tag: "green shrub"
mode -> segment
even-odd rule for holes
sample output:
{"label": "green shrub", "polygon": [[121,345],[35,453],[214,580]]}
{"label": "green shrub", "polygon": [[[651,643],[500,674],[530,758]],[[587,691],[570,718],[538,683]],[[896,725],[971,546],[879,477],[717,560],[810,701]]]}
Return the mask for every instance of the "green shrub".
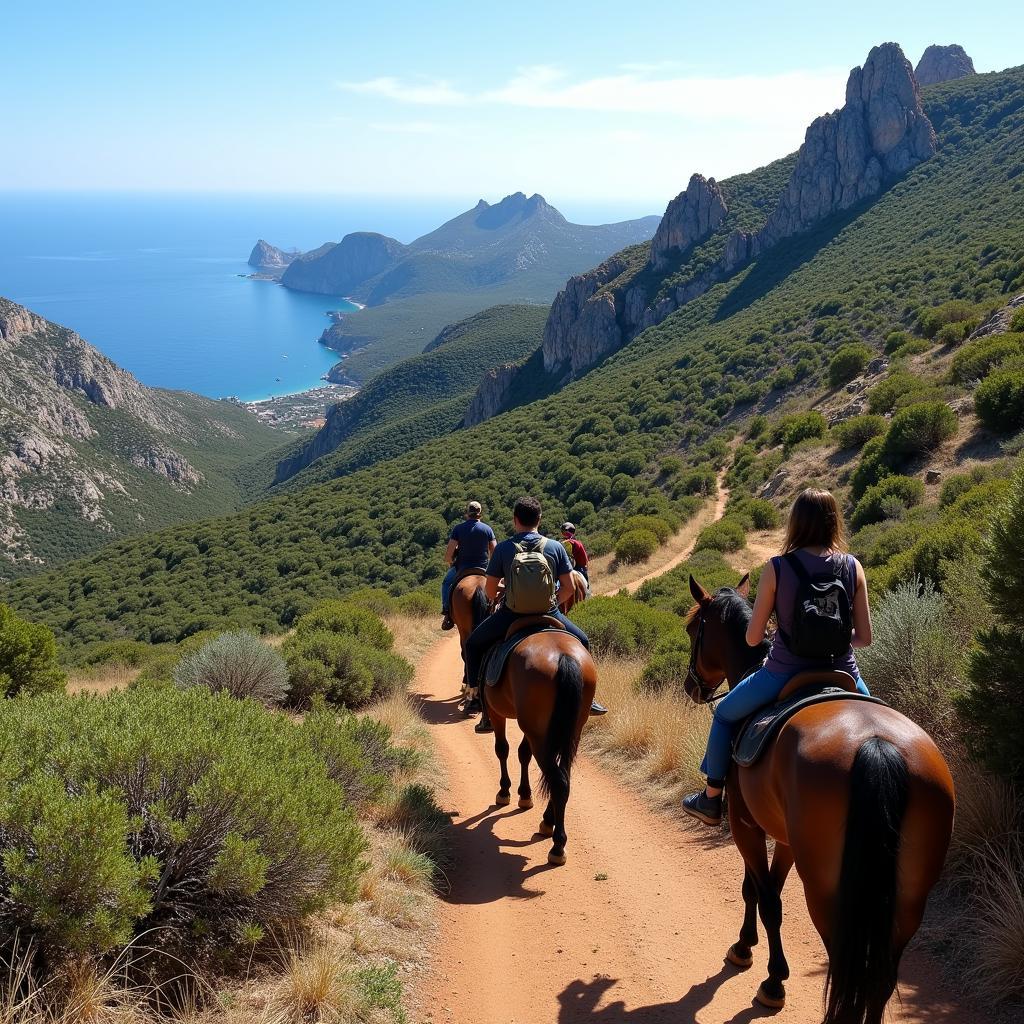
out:
{"label": "green shrub", "polygon": [[677,567],[669,571],[644,582],[636,592],[635,599],[678,616],[684,616],[693,604],[688,582],[691,572],[711,592],[723,586],[734,586],[737,582],[737,573],[725,560],[719,551],[707,549],[695,553]]}
{"label": "green shrub", "polygon": [[115,693],[105,698],[51,694],[0,703],[0,852],[5,870],[0,875],[0,920],[7,935],[17,929],[49,954],[107,952],[145,931],[147,944],[183,945],[191,956],[202,946],[221,947],[253,929],[283,924],[355,894],[364,840],[343,794],[297,724],[254,703],[199,689],[160,688]]}
{"label": "green shrub", "polygon": [[896,461],[931,451],[955,435],[957,428],[957,415],[943,402],[926,402],[908,406],[893,417],[886,435],[884,451],[888,459]]}
{"label": "green shrub", "polygon": [[884,347],[885,354],[892,354],[911,341],[913,337],[909,332],[902,330],[894,330],[886,336]]}
{"label": "green shrub", "polygon": [[966,473],[951,475],[945,479],[940,490],[939,503],[940,507],[946,507],[953,504],[960,497],[987,479],[989,475],[988,469],[983,466],[976,466]]}
{"label": "green shrub", "polygon": [[981,382],[975,393],[975,410],[980,420],[986,427],[994,432],[1007,434],[1014,433],[1024,427],[1024,368],[998,370]]}
{"label": "green shrub", "polygon": [[657,692],[667,690],[683,691],[683,684],[687,676],[690,656],[689,643],[656,653],[646,664],[637,682],[637,689]]}
{"label": "green shrub", "polygon": [[1024,333],[1024,305],[1014,312],[1010,320],[1009,327],[1011,332],[1020,333]]}
{"label": "green shrub", "polygon": [[395,599],[394,604],[395,612],[407,616],[415,618],[427,618],[440,613],[440,605],[439,596],[433,591],[417,590],[402,595]]}
{"label": "green shrub", "polygon": [[714,467],[709,464],[703,464],[685,472],[679,478],[672,492],[675,497],[690,495],[710,496],[715,493],[717,486],[717,473]]}
{"label": "green shrub", "polygon": [[165,652],[161,647],[133,640],[124,639],[102,643],[89,648],[81,659],[81,664],[91,666],[118,664],[134,668],[140,668]]}
{"label": "green shrub", "polygon": [[968,744],[973,753],[995,773],[1006,776],[1020,783],[1024,782],[1024,705],[1020,692],[1021,666],[1024,662],[1024,471],[1017,470],[1009,496],[993,517],[991,533],[984,547],[982,574],[998,622],[981,636],[969,665],[970,688],[962,699],[961,708],[968,725]]}
{"label": "green shrub", "polygon": [[54,634],[44,626],[27,622],[19,617],[6,605],[0,603],[0,696],[11,697],[21,694],[35,694],[62,689],[66,677],[58,664]]}
{"label": "green shrub", "polygon": [[390,650],[393,644],[393,636],[379,616],[369,608],[359,607],[351,602],[331,599],[318,602],[295,622],[295,633],[302,634],[325,631],[339,635],[353,637],[365,644],[383,650]]}
{"label": "green shrub", "polygon": [[282,648],[288,668],[291,687],[289,699],[291,705],[300,708],[308,706],[316,697],[350,708],[359,708],[375,698],[395,692],[411,680],[413,671],[408,662],[391,652],[370,646],[354,636],[323,630],[297,633],[287,639]]}
{"label": "green shrub", "polygon": [[857,502],[869,488],[891,473],[892,469],[885,454],[885,437],[876,437],[865,443],[862,450],[860,459],[850,478],[851,498]]}
{"label": "green shrub", "polygon": [[1024,335],[1016,334],[1004,334],[984,337],[969,343],[956,353],[950,366],[950,379],[957,383],[964,384],[984,378],[994,369],[1007,360],[1024,352]]}
{"label": "green shrub", "polygon": [[779,512],[771,502],[765,499],[753,499],[745,503],[744,510],[750,517],[754,528],[758,530],[764,530],[773,529],[779,525],[780,519]]}
{"label": "green shrub", "polygon": [[912,338],[893,353],[894,358],[900,358],[924,353],[930,350],[932,346],[927,340],[919,338]]}
{"label": "green shrub", "polygon": [[899,475],[890,475],[877,484],[868,488],[857,504],[852,516],[851,523],[854,529],[887,518],[896,518],[889,514],[890,501],[896,500],[905,510],[921,503],[924,497],[924,483],[920,480]]}
{"label": "green shrub", "polygon": [[831,429],[832,436],[840,450],[844,450],[863,447],[867,441],[883,433],[886,428],[886,419],[880,415],[865,414],[854,416],[834,425]]}
{"label": "green shrub", "polygon": [[573,609],[573,618],[589,637],[592,649],[598,657],[614,656],[634,657],[647,655],[660,644],[681,640],[685,633],[682,619],[676,615],[650,607],[642,602],[626,596],[592,598]]}
{"label": "green shrub", "polygon": [[694,551],[710,550],[721,551],[737,551],[743,548],[746,540],[745,531],[741,523],[734,518],[727,516],[711,524],[701,531],[695,546]]}
{"label": "green shrub", "polygon": [[283,656],[253,633],[241,631],[222,634],[181,659],[173,671],[174,682],[182,689],[201,686],[215,692],[224,691],[236,698],[251,697],[269,706],[281,704],[285,701],[289,688],[288,670]]}
{"label": "green shrub", "polygon": [[908,398],[925,390],[929,385],[920,378],[904,371],[890,371],[887,377],[871,388],[868,396],[869,412],[875,414],[885,414],[893,411],[902,399]]}
{"label": "green shrub", "polygon": [[971,329],[980,322],[982,307],[975,303],[961,299],[955,299],[945,302],[937,307],[922,311],[918,317],[919,329],[926,338],[934,338],[941,328],[950,324],[962,324],[966,322],[971,324]]}
{"label": "green shrub", "polygon": [[827,422],[821,413],[814,411],[794,414],[783,417],[775,426],[772,433],[773,443],[782,444],[787,452],[800,442],[808,439],[824,437],[827,432]]}
{"label": "green shrub", "polygon": [[870,360],[873,352],[865,344],[859,343],[842,345],[834,354],[829,365],[829,382],[832,387],[837,387],[851,380],[861,372]]}
{"label": "green shrub", "polygon": [[890,589],[902,582],[907,582],[917,576],[933,580],[937,586],[942,586],[947,572],[981,547],[981,535],[975,525],[961,521],[941,523],[925,531],[911,548],[892,560],[887,567],[888,572],[878,574],[885,587]]}
{"label": "green shrub", "polygon": [[622,534],[617,541],[615,549],[615,556],[618,561],[626,564],[645,561],[656,551],[659,546],[658,537],[648,529],[636,529]]}
{"label": "green shrub", "polygon": [[635,515],[626,519],[621,528],[622,533],[637,530],[645,530],[654,534],[660,544],[666,543],[670,538],[673,532],[671,525],[660,517],[652,515]]}

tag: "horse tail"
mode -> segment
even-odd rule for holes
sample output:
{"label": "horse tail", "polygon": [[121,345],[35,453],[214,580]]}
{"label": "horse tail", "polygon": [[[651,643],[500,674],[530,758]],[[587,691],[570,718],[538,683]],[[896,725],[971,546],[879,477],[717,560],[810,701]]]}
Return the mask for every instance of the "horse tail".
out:
{"label": "horse tail", "polygon": [[572,764],[576,756],[578,741],[576,730],[583,693],[583,678],[580,663],[569,654],[561,653],[555,677],[555,696],[553,709],[544,743],[544,755],[537,759],[542,772],[542,789],[547,796],[568,791]]}
{"label": "horse tail", "polygon": [[829,964],[825,993],[827,1008],[824,1024],[873,1024],[882,1020],[884,1009],[895,987],[900,951],[895,948],[894,927],[897,902],[897,874],[901,827],[908,799],[909,771],[903,755],[891,742],[876,736],[865,741],[856,753],[850,776],[850,797],[840,875],[837,912],[829,945]]}
{"label": "horse tail", "polygon": [[484,587],[480,586],[474,592],[471,603],[472,613],[472,623],[474,630],[488,615],[489,604]]}

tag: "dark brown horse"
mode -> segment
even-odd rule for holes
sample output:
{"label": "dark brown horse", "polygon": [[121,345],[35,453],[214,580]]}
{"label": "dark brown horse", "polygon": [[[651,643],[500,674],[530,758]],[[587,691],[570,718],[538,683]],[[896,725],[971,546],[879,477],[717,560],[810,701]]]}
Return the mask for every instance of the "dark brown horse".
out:
{"label": "dark brown horse", "polygon": [[[929,892],[939,878],[951,836],[955,793],[947,764],[929,736],[904,716],[883,704],[843,700],[806,707],[786,722],[769,750],[751,768],[732,767],[727,781],[730,827],[747,869],[742,888],[746,914],[738,938],[726,958],[739,967],[751,966],[759,912],[769,944],[768,976],[758,989],[757,1000],[770,1008],[783,1006],[789,970],[781,942],[782,888],[793,865],[803,883],[808,911],[829,955],[824,1024],[879,1024],[896,984],[900,957],[921,922]],[[691,577],[689,586],[697,603],[690,614],[691,662],[685,690],[698,703],[706,703],[726,679],[734,686],[759,664],[766,651],[746,645],[745,634],[751,612],[746,575],[736,589],[724,588],[711,595]],[[766,836],[776,840],[774,858],[769,866]]]}
{"label": "dark brown horse", "polygon": [[453,588],[450,600],[451,613],[459,634],[464,665],[463,686],[463,697],[468,697],[469,688],[465,673],[465,648],[468,637],[488,614],[489,603],[484,589],[486,576],[481,572],[468,574],[459,579]]}
{"label": "dark brown horse", "polygon": [[[572,634],[563,631],[538,633],[525,639],[509,656],[497,686],[481,687],[495,732],[495,752],[502,768],[496,802],[500,807],[511,803],[511,781],[508,771],[509,744],[506,735],[506,720],[515,717],[524,735],[518,750],[522,776],[518,790],[520,809],[534,806],[528,773],[532,753],[542,772],[542,789],[549,798],[538,832],[554,838],[547,861],[555,866],[566,863],[565,811],[570,792],[571,772],[583,726],[587,720],[596,689],[596,669],[590,654]],[[517,621],[510,631],[523,628],[537,617]]]}

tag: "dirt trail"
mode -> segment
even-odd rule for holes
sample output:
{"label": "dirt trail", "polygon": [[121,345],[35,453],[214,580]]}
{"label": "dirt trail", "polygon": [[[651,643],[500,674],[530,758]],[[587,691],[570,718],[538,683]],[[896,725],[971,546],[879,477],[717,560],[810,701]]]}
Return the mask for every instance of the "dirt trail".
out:
{"label": "dirt trail", "polygon": [[[462,669],[457,638],[445,637],[424,658],[415,684],[447,772],[444,806],[453,812],[456,862],[449,895],[441,905],[438,946],[430,972],[414,992],[416,1024],[662,1024],[745,1024],[771,1013],[752,1001],[768,955],[764,941],[755,950],[755,966],[745,973],[723,963],[724,952],[736,938],[742,914],[740,856],[719,831],[686,830],[656,814],[588,757],[577,760],[567,817],[568,865],[550,868],[545,861],[550,841],[535,834],[542,808],[538,792],[534,810],[495,807],[498,772],[491,736],[478,736],[456,707]],[[819,939],[808,918],[795,875],[785,895],[784,939],[793,975],[787,986],[789,1002],[779,1017],[789,1024],[819,1023],[825,961]],[[890,1019],[898,1024],[982,1024],[986,1017],[958,1004],[935,963],[912,949],[902,966],[902,1006],[894,1000]],[[517,785],[515,752],[521,734],[510,722],[513,786]],[[663,572],[686,557],[680,555],[657,571]],[[720,514],[723,497],[704,521]]]}

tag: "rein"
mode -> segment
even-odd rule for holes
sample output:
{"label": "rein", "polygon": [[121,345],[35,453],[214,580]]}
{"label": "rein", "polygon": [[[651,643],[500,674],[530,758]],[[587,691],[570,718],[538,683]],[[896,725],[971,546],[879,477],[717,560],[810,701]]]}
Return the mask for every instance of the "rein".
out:
{"label": "rein", "polygon": [[697,636],[691,648],[690,658],[686,678],[686,682],[693,684],[699,694],[703,699],[698,703],[707,704],[713,704],[724,698],[725,693],[715,696],[715,692],[721,687],[722,681],[713,686],[703,679],[698,669],[697,665],[704,634],[705,620],[703,609],[698,612]]}

